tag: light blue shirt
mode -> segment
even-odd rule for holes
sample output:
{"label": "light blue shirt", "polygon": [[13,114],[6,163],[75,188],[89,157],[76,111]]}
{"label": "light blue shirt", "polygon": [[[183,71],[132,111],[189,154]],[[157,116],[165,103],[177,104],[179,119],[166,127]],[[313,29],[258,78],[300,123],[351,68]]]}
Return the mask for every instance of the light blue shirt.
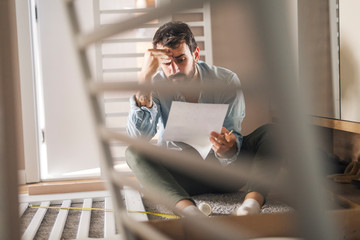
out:
{"label": "light blue shirt", "polygon": [[[162,145],[166,144],[170,148],[177,147],[176,143],[170,142],[163,142],[162,138],[169,114],[172,101],[185,101],[185,97],[179,93],[174,96],[164,96],[157,92],[153,92],[153,105],[150,109],[144,106],[138,107],[135,100],[135,96],[130,97],[130,109],[127,126],[127,131],[130,136],[135,137],[141,137],[149,140],[154,137],[157,132],[159,133],[158,144]],[[215,154],[216,156],[222,164],[226,165],[236,160],[241,148],[242,141],[241,128],[241,124],[245,116],[245,103],[242,91],[222,92],[209,92],[201,91],[198,102],[202,103],[229,104],[228,110],[224,122],[223,126],[230,131],[232,130],[237,139],[236,142],[238,151],[235,155],[228,159],[220,158]],[[197,69],[198,69],[200,81],[206,84],[214,82],[219,83],[223,83],[226,85],[240,85],[240,81],[237,75],[231,71],[227,69],[206,64],[205,62],[199,61],[196,65]],[[153,82],[167,82],[168,80],[162,71],[159,71],[153,78]],[[214,154],[213,150],[208,154]]]}

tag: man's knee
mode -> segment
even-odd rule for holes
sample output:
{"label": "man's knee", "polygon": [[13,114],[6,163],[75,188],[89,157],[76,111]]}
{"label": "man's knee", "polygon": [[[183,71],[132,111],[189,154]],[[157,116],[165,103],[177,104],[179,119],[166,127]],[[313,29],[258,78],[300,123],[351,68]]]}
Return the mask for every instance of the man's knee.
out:
{"label": "man's knee", "polygon": [[137,165],[141,162],[142,162],[144,158],[142,154],[133,147],[131,146],[130,146],[126,149],[125,154],[125,160],[129,167],[131,168],[136,165]]}
{"label": "man's knee", "polygon": [[272,138],[276,131],[276,125],[272,123],[268,123],[263,125],[258,128],[259,132],[263,134],[261,135],[270,135]]}

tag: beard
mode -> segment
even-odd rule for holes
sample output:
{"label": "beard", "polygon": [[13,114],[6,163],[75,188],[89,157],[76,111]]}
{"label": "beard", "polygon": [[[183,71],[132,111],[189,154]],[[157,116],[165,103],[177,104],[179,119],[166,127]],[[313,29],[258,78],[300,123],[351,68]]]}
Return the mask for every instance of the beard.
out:
{"label": "beard", "polygon": [[169,80],[170,80],[174,83],[185,82],[189,82],[187,81],[191,80],[191,77],[190,77],[185,74],[181,73],[179,73],[169,76]]}
{"label": "beard", "polygon": [[183,73],[179,73],[171,75],[167,78],[172,82],[175,83],[190,82],[193,78],[195,74],[196,70],[195,63],[193,65],[192,71],[187,75]]}

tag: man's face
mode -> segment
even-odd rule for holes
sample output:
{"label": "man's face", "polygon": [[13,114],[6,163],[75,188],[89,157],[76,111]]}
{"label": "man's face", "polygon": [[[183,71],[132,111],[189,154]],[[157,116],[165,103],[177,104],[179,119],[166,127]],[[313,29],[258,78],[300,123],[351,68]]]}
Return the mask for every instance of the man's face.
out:
{"label": "man's face", "polygon": [[174,49],[168,47],[164,47],[160,44],[157,45],[157,49],[165,49],[169,51],[172,55],[172,57],[170,61],[159,63],[164,73],[167,78],[175,83],[188,81],[192,79],[195,73],[195,65],[199,60],[199,48],[197,47],[193,53],[190,50],[188,45],[184,42]]}

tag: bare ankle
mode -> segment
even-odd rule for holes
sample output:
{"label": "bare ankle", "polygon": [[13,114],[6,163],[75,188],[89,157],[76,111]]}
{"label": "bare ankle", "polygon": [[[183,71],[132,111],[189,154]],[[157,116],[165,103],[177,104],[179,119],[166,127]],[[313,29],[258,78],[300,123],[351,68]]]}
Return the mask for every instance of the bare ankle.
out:
{"label": "bare ankle", "polygon": [[250,192],[246,195],[245,200],[249,198],[255,199],[259,204],[261,206],[262,206],[264,202],[264,198],[263,195],[257,192]]}
{"label": "bare ankle", "polygon": [[176,203],[175,207],[182,210],[183,209],[188,206],[192,206],[191,205],[195,206],[195,205],[192,201],[185,199],[183,200],[181,200]]}

